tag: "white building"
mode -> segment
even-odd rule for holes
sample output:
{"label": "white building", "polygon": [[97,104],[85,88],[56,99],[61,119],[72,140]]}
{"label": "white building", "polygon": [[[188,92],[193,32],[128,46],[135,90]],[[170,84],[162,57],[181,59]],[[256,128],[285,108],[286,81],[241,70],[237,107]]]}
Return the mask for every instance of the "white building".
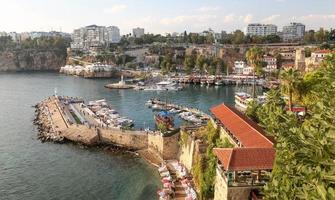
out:
{"label": "white building", "polygon": [[115,26],[105,27],[106,26],[89,25],[91,26],[88,26],[77,29],[74,30],[72,37],[73,42],[71,44],[71,48],[77,50],[84,50],[86,51],[92,49],[100,48],[106,46],[107,46],[111,43],[116,43],[120,42],[121,39],[120,32],[119,28]]}
{"label": "white building", "polygon": [[304,25],[300,23],[293,22],[289,24],[291,25],[284,26],[283,29],[283,40],[285,41],[289,41],[300,40],[304,37],[305,31],[305,25]]}
{"label": "white building", "polygon": [[305,70],[307,71],[311,71],[322,65],[321,64],[326,57],[331,55],[334,52],[331,50],[318,50],[311,53],[311,57],[307,58],[305,58],[306,68]]}
{"label": "white building", "polygon": [[119,43],[121,39],[120,32],[119,28],[115,26],[111,26],[106,28],[105,36],[105,40],[109,43]]}
{"label": "white building", "polygon": [[264,70],[268,72],[271,72],[277,70],[277,59],[275,57],[266,55],[263,57],[263,61],[267,63],[267,65],[265,69]]}
{"label": "white building", "polygon": [[256,23],[252,24],[249,24],[246,31],[248,35],[255,36],[265,36],[278,33],[277,32],[277,26],[276,26],[272,24],[261,24]]}
{"label": "white building", "polygon": [[234,66],[234,73],[238,75],[251,75],[253,71],[253,68],[252,67],[247,65],[244,61],[235,61]]}
{"label": "white building", "polygon": [[20,34],[19,34],[15,32],[10,32],[8,35],[11,37],[14,42],[19,43],[21,40]]}
{"label": "white building", "polygon": [[138,28],[134,28],[133,31],[133,36],[136,38],[142,37],[144,34],[144,28],[142,28],[136,27]]}
{"label": "white building", "polygon": [[0,32],[0,37],[8,36],[9,35],[5,32]]}

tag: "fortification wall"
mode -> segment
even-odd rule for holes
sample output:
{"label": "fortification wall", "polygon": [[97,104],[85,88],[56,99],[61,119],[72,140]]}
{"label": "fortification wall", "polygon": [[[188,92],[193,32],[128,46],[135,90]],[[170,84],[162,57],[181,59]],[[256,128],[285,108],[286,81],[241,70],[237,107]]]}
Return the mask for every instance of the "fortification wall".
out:
{"label": "fortification wall", "polygon": [[135,131],[123,131],[119,129],[99,129],[99,133],[100,139],[101,142],[111,144],[115,144],[123,147],[137,150],[144,149],[148,147],[148,137],[146,133],[139,132]]}

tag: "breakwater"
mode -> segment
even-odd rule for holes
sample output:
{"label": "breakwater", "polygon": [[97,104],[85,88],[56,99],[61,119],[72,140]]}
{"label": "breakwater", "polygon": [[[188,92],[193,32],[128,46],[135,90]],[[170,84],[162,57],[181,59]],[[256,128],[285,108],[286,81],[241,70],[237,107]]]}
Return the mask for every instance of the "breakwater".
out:
{"label": "breakwater", "polygon": [[[161,132],[131,130],[125,130],[118,128],[107,127],[97,119],[95,125],[93,117],[87,118],[87,122],[79,116],[76,116],[77,111],[72,110],[68,111],[64,102],[60,101],[58,97],[54,96],[42,101],[36,105],[36,117],[34,122],[38,127],[39,132],[38,137],[42,141],[62,142],[65,140],[90,146],[101,145],[111,145],[134,151],[140,151],[144,154],[152,154],[159,158],[154,160],[173,159],[177,157],[178,149],[178,143],[179,133],[166,137]],[[71,100],[77,103],[83,102],[80,100]],[[80,122],[85,121],[85,124]],[[74,108],[76,106],[70,106]]]}

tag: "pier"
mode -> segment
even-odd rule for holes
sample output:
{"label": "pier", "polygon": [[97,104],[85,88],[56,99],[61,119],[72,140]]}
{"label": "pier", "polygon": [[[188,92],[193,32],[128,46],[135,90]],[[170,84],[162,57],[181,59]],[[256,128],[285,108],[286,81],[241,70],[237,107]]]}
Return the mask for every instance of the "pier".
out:
{"label": "pier", "polygon": [[[223,75],[212,76],[191,75],[189,75],[191,76],[182,76],[172,77],[171,79],[173,82],[185,84],[191,84],[212,85],[252,85],[253,83],[253,78],[252,76],[242,75],[221,76]],[[255,83],[257,85],[261,86],[265,83],[263,79],[256,78]]]}
{"label": "pier", "polygon": [[169,159],[176,159],[178,152],[178,143],[179,131],[173,135],[166,136],[158,131],[152,131],[130,130],[114,127],[110,124],[107,124],[102,120],[96,117],[93,112],[83,105],[83,100],[75,98],[67,98],[66,102],[63,97],[52,96],[44,100],[36,105],[36,116],[34,123],[38,128],[39,132],[38,137],[41,141],[60,142],[70,141],[76,143],[83,144],[88,146],[105,145],[110,145],[119,148],[139,152],[139,154],[153,164],[158,165],[162,160]]}
{"label": "pier", "polygon": [[147,105],[153,109],[167,110],[174,114],[178,114],[178,116],[184,120],[200,126],[206,124],[211,117],[211,116],[195,108],[191,108],[184,106],[176,104],[170,103],[156,99],[150,99],[147,103]]}

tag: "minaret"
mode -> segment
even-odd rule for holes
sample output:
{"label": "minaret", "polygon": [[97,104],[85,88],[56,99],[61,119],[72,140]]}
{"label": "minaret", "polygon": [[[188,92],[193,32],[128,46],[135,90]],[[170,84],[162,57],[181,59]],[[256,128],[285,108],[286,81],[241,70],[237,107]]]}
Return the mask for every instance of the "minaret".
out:
{"label": "minaret", "polygon": [[57,87],[55,87],[54,90],[54,95],[57,99]]}

